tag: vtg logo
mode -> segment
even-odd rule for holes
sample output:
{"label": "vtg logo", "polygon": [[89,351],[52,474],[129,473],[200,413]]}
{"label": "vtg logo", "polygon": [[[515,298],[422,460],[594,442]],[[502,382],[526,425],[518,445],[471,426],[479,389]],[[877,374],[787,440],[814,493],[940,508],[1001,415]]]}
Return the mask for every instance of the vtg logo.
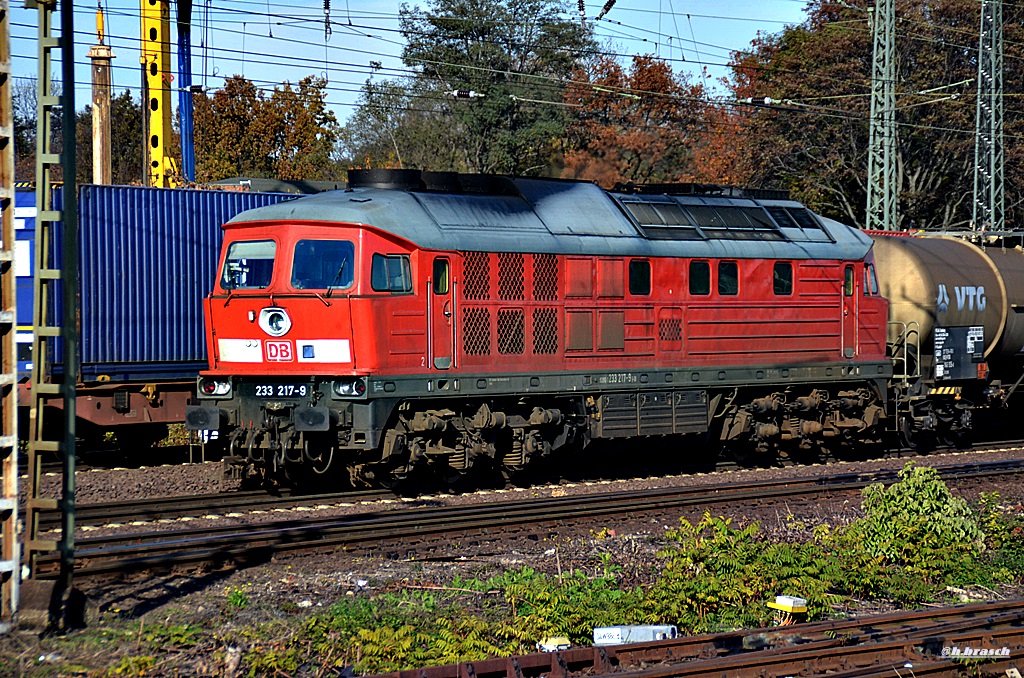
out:
{"label": "vtg logo", "polygon": [[[954,291],[958,311],[964,311],[966,306],[967,311],[984,311],[987,305],[987,301],[984,286],[955,286]],[[939,284],[936,303],[938,313],[944,313],[948,311],[951,300],[945,284]]]}
{"label": "vtg logo", "polygon": [[294,360],[291,341],[265,341],[266,360],[269,362],[290,362]]}

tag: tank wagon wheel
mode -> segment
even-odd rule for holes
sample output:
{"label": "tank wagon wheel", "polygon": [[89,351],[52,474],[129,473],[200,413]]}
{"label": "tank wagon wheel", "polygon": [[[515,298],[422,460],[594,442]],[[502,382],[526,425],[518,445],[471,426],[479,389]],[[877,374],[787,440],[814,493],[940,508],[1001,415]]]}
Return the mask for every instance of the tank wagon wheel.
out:
{"label": "tank wagon wheel", "polygon": [[904,414],[898,416],[898,436],[900,446],[912,451],[918,449],[918,437],[913,430],[913,425],[912,418]]}

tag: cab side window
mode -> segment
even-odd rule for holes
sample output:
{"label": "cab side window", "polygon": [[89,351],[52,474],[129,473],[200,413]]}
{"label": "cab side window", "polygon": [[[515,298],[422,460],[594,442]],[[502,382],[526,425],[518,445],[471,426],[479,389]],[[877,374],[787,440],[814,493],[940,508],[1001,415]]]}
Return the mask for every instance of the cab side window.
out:
{"label": "cab side window", "polygon": [[874,265],[869,263],[866,266],[864,272],[865,274],[864,295],[879,295],[879,288]]}
{"label": "cab side window", "polygon": [[449,261],[445,258],[435,258],[433,262],[433,286],[433,293],[440,295],[449,293]]}
{"label": "cab side window", "polygon": [[412,291],[412,284],[411,269],[408,255],[390,255],[374,254],[372,259],[371,272],[371,287],[374,291],[398,293],[407,293]]}

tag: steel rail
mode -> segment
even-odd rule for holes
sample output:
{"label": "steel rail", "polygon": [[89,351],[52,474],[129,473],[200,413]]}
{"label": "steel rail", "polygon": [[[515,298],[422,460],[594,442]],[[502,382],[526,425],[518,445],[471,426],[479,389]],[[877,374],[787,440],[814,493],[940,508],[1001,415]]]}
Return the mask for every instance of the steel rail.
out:
{"label": "steel rail", "polygon": [[[186,517],[197,517],[260,510],[288,509],[296,507],[384,501],[391,500],[406,503],[415,503],[417,498],[398,496],[391,492],[380,490],[368,490],[304,495],[296,495],[276,497],[263,491],[218,493],[188,496],[166,497],[134,500],[123,502],[100,502],[81,504],[76,507],[76,524],[82,526],[97,526],[122,523],[142,523]],[[58,510],[40,512],[40,529],[45,531],[60,528],[60,514]],[[878,472],[878,479],[887,481],[895,478],[896,471]],[[748,486],[761,486],[765,483],[747,483]]]}
{"label": "steel rail", "polygon": [[[648,678],[669,678],[704,675],[752,676],[758,678],[767,675],[807,675],[826,670],[833,676],[845,668],[851,677],[869,666],[873,671],[880,661],[899,659],[901,664],[909,658],[925,662],[931,655],[942,656],[942,648],[954,643],[984,640],[989,647],[999,628],[1010,627],[1000,640],[1020,646],[1024,613],[1024,599],[920,611],[891,613],[884,615],[688,637],[626,645],[572,649],[553,653],[540,653],[399,671],[365,678],[519,678],[545,675],[552,678],[609,673]],[[893,676],[891,665],[885,675]]]}
{"label": "steel rail", "polygon": [[[858,490],[872,483],[895,478],[895,471],[814,476],[807,478],[676,488],[664,488],[456,506],[427,507],[272,522],[253,525],[219,524],[203,527],[87,538],[78,541],[76,575],[83,576],[201,563],[258,562],[282,552],[333,547],[359,550],[382,549],[390,555],[414,554],[433,543],[450,541],[456,534],[472,540],[493,541],[504,535],[520,535],[547,525],[555,528],[583,520],[615,515],[645,515],[690,507],[729,503],[756,503],[787,498]],[[945,478],[974,479],[1024,471],[1024,460],[940,466],[936,468]],[[42,578],[52,574],[53,556],[40,556],[37,570]]]}
{"label": "steel rail", "polygon": [[[122,502],[97,502],[76,505],[76,524],[94,526],[114,523],[147,522],[176,518],[257,510],[269,510],[290,508],[309,505],[370,502],[389,499],[398,500],[393,493],[377,490],[303,495],[273,496],[264,491],[251,491],[140,499]],[[60,528],[60,510],[40,512],[40,530],[50,530]]]}

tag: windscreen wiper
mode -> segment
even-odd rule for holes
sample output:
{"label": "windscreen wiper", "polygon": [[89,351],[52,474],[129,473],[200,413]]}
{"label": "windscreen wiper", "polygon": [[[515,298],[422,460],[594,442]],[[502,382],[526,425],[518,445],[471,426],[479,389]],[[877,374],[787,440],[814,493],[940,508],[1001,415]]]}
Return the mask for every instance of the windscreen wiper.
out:
{"label": "windscreen wiper", "polygon": [[346,265],[347,263],[347,258],[343,258],[337,272],[332,283],[328,287],[326,294],[326,298],[330,298],[333,290],[337,286],[340,281]]}

